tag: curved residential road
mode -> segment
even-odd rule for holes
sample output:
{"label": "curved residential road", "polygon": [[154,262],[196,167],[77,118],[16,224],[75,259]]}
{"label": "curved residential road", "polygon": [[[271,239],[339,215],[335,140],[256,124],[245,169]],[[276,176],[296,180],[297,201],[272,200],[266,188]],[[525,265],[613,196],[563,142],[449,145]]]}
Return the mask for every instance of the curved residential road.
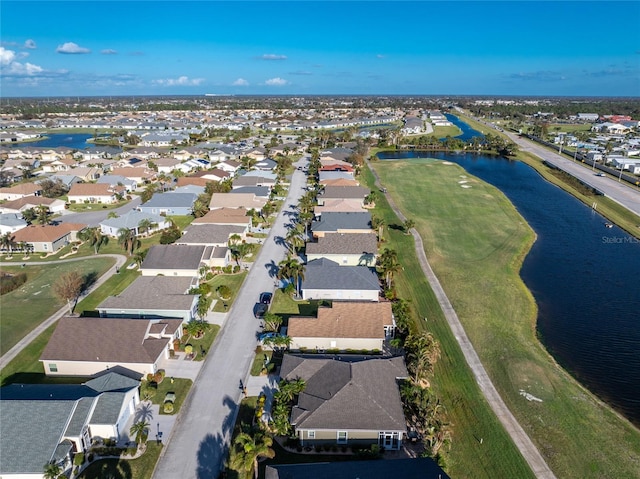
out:
{"label": "curved residential road", "polygon": [[[63,316],[68,313],[68,307],[65,305],[35,328],[10,349],[2,354],[0,358],[0,370],[4,368],[10,361],[14,359],[17,355],[21,351],[50,326],[56,322]],[[79,261],[100,257],[109,257],[115,259],[115,264],[101,276],[88,289],[84,294],[86,296],[100,286],[115,273],[119,268],[123,266],[127,259],[125,255],[111,254],[102,254],[102,255],[86,257],[88,256],[45,262],[31,262],[27,265],[44,265],[64,263]],[[18,265],[23,264],[22,262],[2,262],[2,265]]]}
{"label": "curved residential road", "polygon": [[[416,229],[412,227],[411,232],[414,238],[416,252],[422,269],[435,295],[451,329],[476,380],[481,390],[492,409],[529,465],[536,477],[540,479],[555,479],[555,476],[534,444],[508,408],[497,391],[466,333],[456,313],[438,279],[432,269],[426,256],[422,239]],[[407,218],[402,213],[389,195],[385,194],[387,201],[400,220],[404,222]],[[380,188],[380,179],[374,169],[369,166],[376,180],[376,185]]]}
{"label": "curved residential road", "polygon": [[125,205],[115,209],[110,210],[106,209],[99,209],[95,211],[74,213],[70,212],[67,210],[59,217],[55,220],[65,223],[75,223],[88,224],[89,227],[99,226],[100,222],[104,221],[110,213],[115,212],[119,217],[135,208],[141,204],[141,200],[140,196],[136,196]]}
{"label": "curved residential road", "polygon": [[[297,204],[306,183],[306,177],[302,171],[294,170],[287,198],[242,286],[212,347],[205,358],[204,363],[180,412],[170,436],[163,439],[167,445],[162,451],[153,475],[153,479],[213,479],[219,477],[224,465],[242,394],[241,384],[247,385],[250,366],[254,358],[260,321],[255,318],[253,309],[262,291],[274,292],[276,283],[275,276],[277,265],[285,256],[286,250],[282,240],[286,237],[287,226],[295,215]],[[307,164],[306,157],[297,164]]]}

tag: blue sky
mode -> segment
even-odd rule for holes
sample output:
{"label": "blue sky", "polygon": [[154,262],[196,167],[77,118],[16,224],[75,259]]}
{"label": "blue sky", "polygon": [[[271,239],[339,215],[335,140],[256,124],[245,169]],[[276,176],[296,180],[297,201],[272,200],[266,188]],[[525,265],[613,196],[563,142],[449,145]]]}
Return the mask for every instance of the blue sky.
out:
{"label": "blue sky", "polygon": [[5,97],[27,96],[255,94],[355,94],[640,96],[640,2],[544,1],[450,2],[428,1],[283,1],[227,1],[57,1],[3,0],[0,9],[0,94]]}

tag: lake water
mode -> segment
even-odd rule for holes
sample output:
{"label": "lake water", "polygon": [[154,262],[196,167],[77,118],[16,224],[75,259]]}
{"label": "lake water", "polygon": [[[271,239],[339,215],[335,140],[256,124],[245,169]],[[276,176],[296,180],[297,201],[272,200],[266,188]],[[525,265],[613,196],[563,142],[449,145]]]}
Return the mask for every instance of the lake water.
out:
{"label": "lake water", "polygon": [[123,148],[97,145],[91,142],[86,141],[93,138],[93,134],[46,133],[47,138],[39,141],[23,142],[6,146],[12,148],[37,147],[44,147],[48,148],[63,147],[80,150],[93,150],[97,148],[101,150],[105,150],[113,154],[120,153]]}
{"label": "lake water", "polygon": [[456,136],[455,138],[465,141],[470,141],[474,137],[479,137],[484,138],[484,135],[480,132],[476,130],[471,127],[466,123],[462,121],[456,116],[451,114],[445,113],[445,117],[456,126],[460,128],[462,132],[461,134]]}
{"label": "lake water", "polygon": [[604,218],[559,188],[547,182],[526,164],[486,155],[410,151],[379,154],[381,159],[431,157],[457,163],[470,173],[495,186],[504,193],[536,232],[537,239],[525,260],[521,272],[522,278],[535,297],[539,308],[537,327],[542,342],[558,362],[586,387],[640,427],[640,282],[637,277],[640,266],[640,243],[617,227],[606,228]]}

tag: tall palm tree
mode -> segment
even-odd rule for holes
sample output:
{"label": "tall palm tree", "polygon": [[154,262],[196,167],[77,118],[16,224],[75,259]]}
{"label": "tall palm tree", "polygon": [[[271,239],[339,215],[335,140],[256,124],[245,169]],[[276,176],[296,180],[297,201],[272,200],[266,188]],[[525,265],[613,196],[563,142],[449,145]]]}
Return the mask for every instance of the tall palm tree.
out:
{"label": "tall palm tree", "polygon": [[16,246],[15,237],[11,232],[8,232],[1,236],[0,237],[0,246],[1,248],[9,251],[9,255],[11,255],[13,251],[13,248]]}
{"label": "tall palm tree", "polygon": [[46,205],[38,205],[35,209],[36,216],[36,220],[39,224],[44,225],[49,223],[49,218],[50,220],[51,213],[49,209]]}
{"label": "tall palm tree", "polygon": [[143,234],[148,234],[150,230],[157,226],[157,223],[148,218],[144,218],[139,221],[137,228],[138,228],[138,232],[142,231]]}
{"label": "tall palm tree", "polygon": [[133,424],[128,432],[134,437],[134,439],[138,447],[144,442],[145,442],[148,436],[148,429],[150,425],[147,421],[138,421]]}
{"label": "tall palm tree", "polygon": [[287,233],[285,240],[289,247],[291,253],[294,253],[303,247],[305,243],[299,231],[295,228],[290,228]]}
{"label": "tall palm tree", "polygon": [[273,458],[276,452],[270,447],[273,443],[273,439],[267,435],[260,432],[256,432],[252,435],[244,432],[238,435],[234,441],[235,453],[231,459],[231,466],[248,474],[254,473],[254,477],[257,479],[258,475],[258,459],[262,457],[267,458]]}
{"label": "tall palm tree", "polygon": [[397,252],[392,249],[385,248],[381,254],[378,259],[378,265],[380,269],[382,274],[385,276],[385,280],[387,289],[391,288],[393,278],[393,274],[399,270],[401,266],[398,260]]}
{"label": "tall palm tree", "polygon": [[118,239],[118,244],[121,244],[126,251],[130,254],[139,247],[141,243],[138,239],[134,231],[127,228],[120,228],[117,233]]}
{"label": "tall palm tree", "polygon": [[80,239],[84,241],[88,241],[90,245],[94,247],[94,254],[98,254],[99,249],[102,245],[106,245],[109,239],[108,236],[102,234],[101,230],[98,226],[93,228],[88,228],[81,231],[78,235]]}
{"label": "tall palm tree", "polygon": [[372,216],[371,221],[372,228],[376,231],[378,238],[379,241],[382,240],[383,231],[384,225],[384,220],[381,218],[377,216]]}

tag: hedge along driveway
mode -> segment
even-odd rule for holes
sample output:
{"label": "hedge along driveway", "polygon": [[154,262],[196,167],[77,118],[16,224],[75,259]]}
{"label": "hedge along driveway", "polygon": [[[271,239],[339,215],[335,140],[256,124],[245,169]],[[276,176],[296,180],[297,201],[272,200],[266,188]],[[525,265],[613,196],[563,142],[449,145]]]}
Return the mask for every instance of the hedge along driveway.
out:
{"label": "hedge along driveway", "polygon": [[100,258],[96,257],[82,260],[43,265],[28,265],[23,268],[19,266],[2,266],[3,272],[10,273],[27,272],[27,282],[16,290],[2,296],[2,320],[0,324],[0,349],[3,354],[38,325],[61,308],[66,303],[53,293],[53,285],[60,276],[71,271],[76,271],[82,275],[94,274],[98,278],[103,274],[113,265],[115,260],[109,257]]}

